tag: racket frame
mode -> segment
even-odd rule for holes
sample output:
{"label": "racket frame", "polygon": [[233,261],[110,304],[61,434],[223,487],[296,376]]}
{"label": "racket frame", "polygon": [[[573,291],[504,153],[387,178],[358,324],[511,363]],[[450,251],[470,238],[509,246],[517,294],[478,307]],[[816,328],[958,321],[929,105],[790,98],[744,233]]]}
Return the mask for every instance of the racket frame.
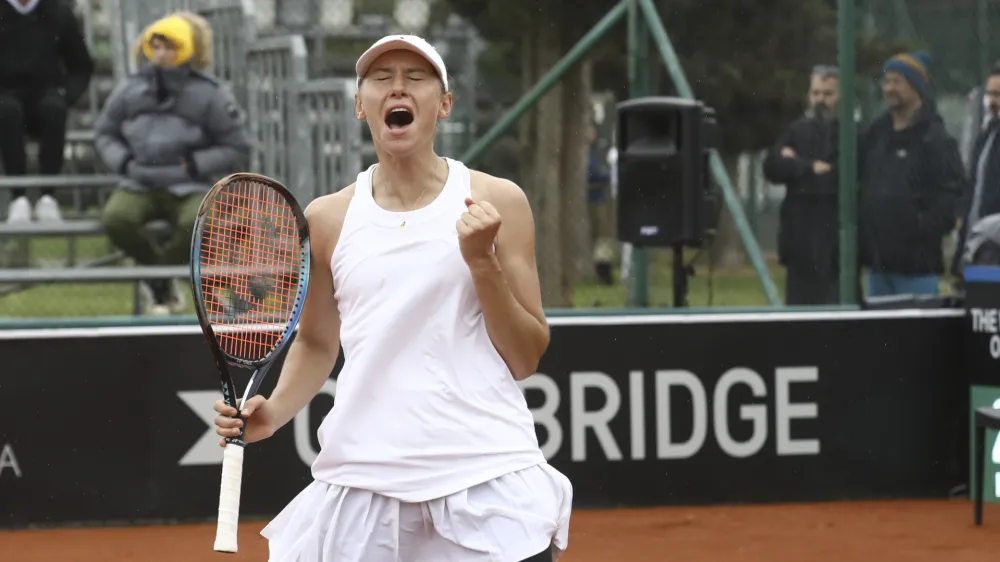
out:
{"label": "racket frame", "polygon": [[[236,418],[243,420],[239,437],[225,437],[227,455],[231,446],[239,447],[238,460],[241,481],[242,463],[242,450],[245,446],[246,418],[242,416],[240,406],[255,395],[274,360],[284,349],[294,336],[305,302],[308,291],[311,261],[311,247],[308,223],[300,205],[288,189],[278,181],[263,175],[245,172],[232,174],[221,179],[206,193],[199,208],[192,237],[190,263],[192,293],[195,311],[219,372],[223,399],[226,404],[237,410]],[[254,360],[236,357],[226,352],[219,343],[205,307],[200,272],[201,268],[200,257],[204,227],[207,214],[216,195],[231,183],[239,181],[252,181],[267,185],[286,200],[296,219],[301,256],[300,260],[299,283],[294,306],[282,337],[264,357]],[[240,403],[230,367],[254,369]],[[215,550],[226,552],[236,552],[235,536],[231,539],[232,546],[220,547],[219,535],[217,535]],[[220,518],[220,535],[222,523]],[[224,465],[224,480],[226,470]]]}

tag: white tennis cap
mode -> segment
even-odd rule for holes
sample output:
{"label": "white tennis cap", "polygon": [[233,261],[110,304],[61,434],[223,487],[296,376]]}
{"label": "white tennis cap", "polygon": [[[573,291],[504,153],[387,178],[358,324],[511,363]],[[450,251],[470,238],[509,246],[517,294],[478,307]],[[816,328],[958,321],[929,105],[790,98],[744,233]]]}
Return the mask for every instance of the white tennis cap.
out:
{"label": "white tennis cap", "polygon": [[390,35],[379,40],[361,55],[356,64],[356,70],[359,87],[371,64],[381,55],[391,50],[407,50],[419,54],[432,64],[440,78],[446,91],[448,90],[448,84],[447,73],[444,61],[436,49],[428,42],[422,38],[414,35]]}

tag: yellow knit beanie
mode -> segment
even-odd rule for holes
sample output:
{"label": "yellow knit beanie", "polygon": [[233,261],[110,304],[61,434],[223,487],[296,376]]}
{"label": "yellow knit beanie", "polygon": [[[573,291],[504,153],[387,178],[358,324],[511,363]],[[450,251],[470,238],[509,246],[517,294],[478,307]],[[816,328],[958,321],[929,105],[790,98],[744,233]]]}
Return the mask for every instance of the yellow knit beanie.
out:
{"label": "yellow knit beanie", "polygon": [[176,65],[183,65],[190,61],[194,53],[194,40],[192,27],[182,16],[172,15],[156,21],[147,28],[144,34],[142,47],[147,59],[152,60],[153,56],[152,48],[150,43],[154,36],[158,35],[166,38],[172,43],[177,52]]}

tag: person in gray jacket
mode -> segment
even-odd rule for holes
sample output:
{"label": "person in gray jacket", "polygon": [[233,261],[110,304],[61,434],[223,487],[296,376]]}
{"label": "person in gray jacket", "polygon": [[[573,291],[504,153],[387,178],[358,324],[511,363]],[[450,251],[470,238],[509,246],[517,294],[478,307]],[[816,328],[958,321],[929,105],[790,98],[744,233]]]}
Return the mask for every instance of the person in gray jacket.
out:
{"label": "person in gray jacket", "polygon": [[[186,264],[189,260],[189,247],[198,208],[205,194],[217,180],[230,173],[245,170],[249,162],[249,146],[241,111],[231,92],[205,71],[210,63],[211,30],[203,17],[180,11],[155,22],[144,31],[135,47],[140,70],[117,85],[108,100],[96,125],[96,147],[105,165],[122,176],[119,186],[106,203],[102,218],[106,233],[114,244],[139,264],[150,265]],[[185,303],[177,283],[152,280],[146,283],[150,314],[182,313]],[[143,226],[155,219],[167,219],[174,225],[172,239],[158,246],[142,234]]]}

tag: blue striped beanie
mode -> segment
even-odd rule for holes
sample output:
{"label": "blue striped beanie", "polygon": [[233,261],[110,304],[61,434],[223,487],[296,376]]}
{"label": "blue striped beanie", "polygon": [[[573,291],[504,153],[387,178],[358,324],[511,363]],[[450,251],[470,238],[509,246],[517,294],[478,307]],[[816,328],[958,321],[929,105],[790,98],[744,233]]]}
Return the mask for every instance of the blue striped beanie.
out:
{"label": "blue striped beanie", "polygon": [[885,64],[883,70],[885,72],[895,72],[903,76],[918,93],[923,98],[928,98],[931,79],[929,69],[931,55],[924,51],[919,52],[898,54],[889,59]]}

